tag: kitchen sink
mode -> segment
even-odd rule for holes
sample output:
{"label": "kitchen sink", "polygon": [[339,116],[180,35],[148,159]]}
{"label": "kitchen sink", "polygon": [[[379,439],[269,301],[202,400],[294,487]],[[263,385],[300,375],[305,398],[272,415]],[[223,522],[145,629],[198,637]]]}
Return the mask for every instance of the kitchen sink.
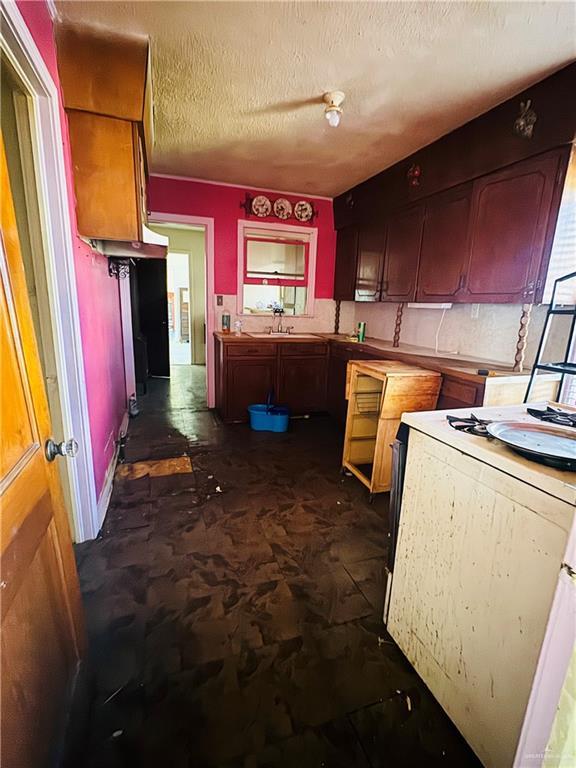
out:
{"label": "kitchen sink", "polygon": [[247,335],[254,338],[264,338],[287,339],[316,339],[320,338],[317,335],[309,333],[279,333],[259,332],[255,333],[247,332],[246,336]]}

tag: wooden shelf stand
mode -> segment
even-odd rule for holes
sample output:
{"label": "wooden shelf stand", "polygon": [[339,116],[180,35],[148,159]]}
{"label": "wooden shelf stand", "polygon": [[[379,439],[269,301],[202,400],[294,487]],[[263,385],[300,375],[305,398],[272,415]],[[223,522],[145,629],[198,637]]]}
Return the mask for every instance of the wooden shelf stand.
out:
{"label": "wooden shelf stand", "polygon": [[397,361],[352,361],[348,362],[346,392],[348,406],[342,466],[354,474],[369,490],[371,494],[389,491],[391,487],[392,445],[403,413],[407,412],[433,410],[436,406],[441,384],[441,374]]}

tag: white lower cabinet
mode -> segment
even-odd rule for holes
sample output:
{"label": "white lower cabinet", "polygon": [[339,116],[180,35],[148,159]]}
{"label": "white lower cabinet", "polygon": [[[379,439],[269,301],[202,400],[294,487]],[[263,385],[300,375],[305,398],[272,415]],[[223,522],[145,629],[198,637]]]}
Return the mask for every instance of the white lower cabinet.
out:
{"label": "white lower cabinet", "polygon": [[571,505],[419,431],[411,429],[388,625],[390,633],[485,766],[489,768],[507,768],[512,765],[574,511]]}

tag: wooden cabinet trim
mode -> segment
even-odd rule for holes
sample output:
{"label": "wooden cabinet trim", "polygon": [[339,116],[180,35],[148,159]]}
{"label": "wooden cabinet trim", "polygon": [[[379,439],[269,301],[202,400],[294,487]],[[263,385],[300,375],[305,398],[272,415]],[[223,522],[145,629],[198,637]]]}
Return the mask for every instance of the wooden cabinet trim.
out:
{"label": "wooden cabinet trim", "polygon": [[224,344],[225,353],[228,358],[243,358],[262,357],[275,358],[277,354],[277,345],[272,343],[267,342],[261,346],[254,343],[244,343]]}
{"label": "wooden cabinet trim", "polygon": [[328,345],[326,342],[310,343],[303,342],[299,343],[282,342],[278,344],[278,349],[280,357],[289,357],[293,356],[297,357],[314,356],[326,356],[328,349]]}

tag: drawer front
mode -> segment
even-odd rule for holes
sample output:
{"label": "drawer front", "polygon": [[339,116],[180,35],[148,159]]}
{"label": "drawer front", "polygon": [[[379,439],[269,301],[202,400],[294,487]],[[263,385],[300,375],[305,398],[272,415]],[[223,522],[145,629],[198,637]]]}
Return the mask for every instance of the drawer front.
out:
{"label": "drawer front", "polygon": [[276,353],[276,345],[266,342],[261,344],[253,343],[238,343],[228,344],[226,347],[226,353],[228,357],[244,357],[248,358],[255,357],[275,357]]}
{"label": "drawer front", "polygon": [[294,356],[322,356],[326,355],[327,349],[327,343],[297,343],[283,342],[279,344],[279,348],[281,357]]}
{"label": "drawer front", "polygon": [[458,380],[447,377],[443,377],[437,408],[440,409],[454,407],[462,407],[480,405],[482,404],[482,393],[481,388],[472,383]]}

